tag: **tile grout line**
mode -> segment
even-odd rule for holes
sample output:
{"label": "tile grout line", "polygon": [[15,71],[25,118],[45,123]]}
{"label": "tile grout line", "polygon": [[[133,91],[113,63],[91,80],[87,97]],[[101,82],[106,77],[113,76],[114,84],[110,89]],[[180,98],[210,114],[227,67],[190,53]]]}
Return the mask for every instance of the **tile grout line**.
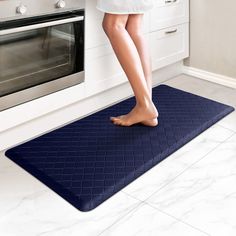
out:
{"label": "tile grout line", "polygon": [[[153,206],[153,205],[149,203],[144,200],[142,201],[143,205],[147,205],[160,212],[172,218],[176,219],[176,220],[181,222],[198,230],[205,233],[205,234],[209,235],[209,234],[194,226],[186,222],[185,222],[182,220],[164,211],[163,211],[155,206]],[[128,195],[136,200],[138,200],[137,198],[129,194],[126,195]]]}
{"label": "tile grout line", "polygon": [[106,228],[97,236],[100,236],[106,231],[111,228],[119,222],[120,222],[122,218],[126,216],[137,209],[138,208],[147,205],[152,208],[172,218],[173,218],[179,222],[180,222],[196,230],[209,236],[211,236],[211,235],[204,231],[184,221],[178,218],[163,211],[154,206],[153,206],[147,202],[143,201],[140,200],[129,194],[126,194],[136,200],[139,200],[140,202],[137,206],[128,212],[123,216],[121,217]]}
{"label": "tile grout line", "polygon": [[140,202],[136,205],[138,206],[136,206],[129,211],[127,213],[120,217],[111,224],[101,231],[97,236],[100,236],[101,235],[106,231],[119,222],[125,217],[129,214],[131,213],[141,206],[144,205],[144,202],[133,197],[134,196],[129,196],[127,193],[126,195],[134,199],[139,201]]}
{"label": "tile grout line", "polygon": [[145,202],[147,205],[158,211],[159,211],[164,214],[172,218],[173,218],[182,223],[189,226],[190,227],[203,233],[209,236],[211,236],[210,234],[200,229],[195,226],[188,223],[170,214],[164,211],[163,211],[147,202]]}
{"label": "tile grout line", "polygon": [[216,124],[219,126],[230,131],[234,133],[236,133],[236,130],[230,129],[232,128],[225,127],[225,126],[221,124]]}

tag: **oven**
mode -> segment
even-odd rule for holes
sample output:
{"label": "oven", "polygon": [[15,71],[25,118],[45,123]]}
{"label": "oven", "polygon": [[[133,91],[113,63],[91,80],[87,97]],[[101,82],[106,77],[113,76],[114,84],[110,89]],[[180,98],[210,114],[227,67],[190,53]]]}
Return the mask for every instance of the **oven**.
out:
{"label": "oven", "polygon": [[[12,107],[52,93],[78,84],[84,82],[84,30],[85,14],[84,5],[79,1],[73,5],[71,1],[71,7],[66,7],[66,3],[70,2],[69,0],[65,1],[53,2],[52,10],[48,7],[49,1],[40,7],[35,7],[36,11],[27,14],[28,7],[34,7],[35,0],[27,0],[28,5],[22,3],[16,7],[15,15],[6,15],[0,19],[0,111],[7,109]],[[1,3],[5,2],[5,6],[12,1],[0,1],[0,16],[5,7],[1,8]],[[42,8],[47,7],[47,9]]]}

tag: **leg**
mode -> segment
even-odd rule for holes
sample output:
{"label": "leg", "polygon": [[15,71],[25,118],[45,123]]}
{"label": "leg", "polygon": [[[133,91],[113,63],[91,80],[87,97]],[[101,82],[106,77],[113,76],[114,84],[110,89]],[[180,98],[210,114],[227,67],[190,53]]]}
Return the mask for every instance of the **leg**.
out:
{"label": "leg", "polygon": [[[147,42],[146,43],[145,38],[141,29],[142,24],[143,14],[130,14],[126,25],[126,29],[131,37],[138,51],[141,61],[146,81],[149,91],[150,96],[152,99],[152,76],[151,59]],[[153,126],[157,125],[157,118],[155,118],[150,120],[146,120],[142,122],[143,124]]]}
{"label": "leg", "polygon": [[127,76],[135,95],[136,100],[136,104],[134,108],[129,113],[125,115],[121,118],[112,118],[113,123],[129,126],[135,123],[141,122],[141,121],[157,117],[157,112],[156,108],[151,99],[148,88],[146,82],[138,52],[133,41],[125,28],[129,14],[113,14],[105,13],[103,21],[103,28],[109,39],[116,55],[123,69]]}

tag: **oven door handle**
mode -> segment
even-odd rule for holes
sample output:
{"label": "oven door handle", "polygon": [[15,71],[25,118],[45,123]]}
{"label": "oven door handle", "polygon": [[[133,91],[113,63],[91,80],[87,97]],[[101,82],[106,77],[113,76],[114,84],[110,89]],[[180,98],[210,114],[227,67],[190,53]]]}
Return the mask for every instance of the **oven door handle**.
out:
{"label": "oven door handle", "polygon": [[80,21],[84,20],[84,16],[76,16],[78,17],[73,17],[65,19],[58,20],[54,21],[44,22],[46,23],[41,23],[30,25],[24,26],[13,28],[8,29],[0,30],[0,36],[19,32],[31,30],[38,29],[40,28],[54,26],[68,23],[77,22],[75,21]]}

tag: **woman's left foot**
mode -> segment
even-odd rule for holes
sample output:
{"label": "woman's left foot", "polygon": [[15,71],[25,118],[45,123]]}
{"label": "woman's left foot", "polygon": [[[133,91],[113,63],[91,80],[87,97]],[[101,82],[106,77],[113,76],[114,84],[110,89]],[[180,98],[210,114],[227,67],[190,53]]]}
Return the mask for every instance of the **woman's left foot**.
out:
{"label": "woman's left foot", "polygon": [[[139,122],[142,124],[146,126],[150,126],[153,127],[158,125],[158,118],[157,120],[158,116],[157,115],[157,118],[146,120]],[[119,119],[120,119],[124,117],[126,115],[121,115],[119,116],[115,117]]]}
{"label": "woman's left foot", "polygon": [[[147,120],[152,120],[158,117],[158,112],[153,102],[149,102],[151,103],[146,106],[141,106],[135,105],[135,106],[128,114],[119,116],[117,117],[110,117],[111,120],[114,124],[119,125],[126,126],[130,126],[133,124],[142,122],[146,121],[145,123],[147,124]],[[154,126],[153,121],[151,125],[149,121],[149,125],[150,125]]]}

